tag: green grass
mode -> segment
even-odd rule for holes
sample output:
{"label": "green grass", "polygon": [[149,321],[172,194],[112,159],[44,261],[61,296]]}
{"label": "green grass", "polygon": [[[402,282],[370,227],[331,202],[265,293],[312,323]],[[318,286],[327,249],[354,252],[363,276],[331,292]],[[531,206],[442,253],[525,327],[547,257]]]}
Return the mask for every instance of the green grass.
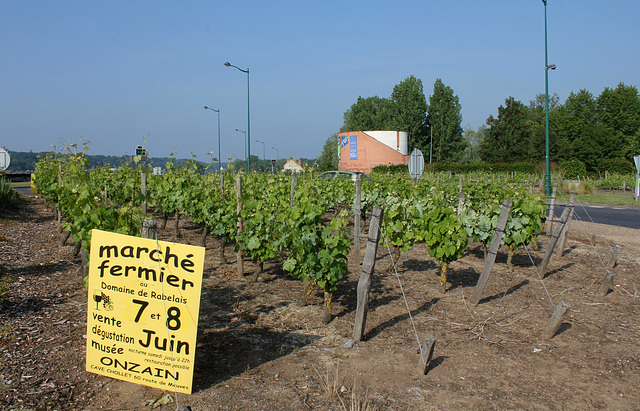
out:
{"label": "green grass", "polygon": [[640,207],[640,202],[635,201],[634,197],[630,196],[625,196],[609,194],[594,194],[590,195],[580,195],[577,197],[577,201],[585,203],[597,203],[615,205],[629,205],[636,206]]}

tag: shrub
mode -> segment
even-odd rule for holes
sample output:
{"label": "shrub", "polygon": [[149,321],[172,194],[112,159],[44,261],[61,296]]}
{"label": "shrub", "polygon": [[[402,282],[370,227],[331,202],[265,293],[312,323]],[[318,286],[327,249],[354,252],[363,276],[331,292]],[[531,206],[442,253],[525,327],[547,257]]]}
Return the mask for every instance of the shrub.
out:
{"label": "shrub", "polygon": [[561,164],[562,169],[564,170],[565,178],[572,179],[577,179],[582,176],[582,177],[586,176],[587,172],[586,168],[585,163],[576,159],[566,161]]}
{"label": "shrub", "polygon": [[594,181],[594,186],[601,189],[616,190],[628,190],[626,189],[633,190],[633,186],[635,182],[635,174],[628,174],[608,173],[606,178],[601,178]]}
{"label": "shrub", "polygon": [[[424,173],[452,172],[450,174],[464,174],[480,172],[491,173],[509,173],[514,172],[520,174],[540,174],[540,169],[544,175],[545,166],[530,162],[498,163],[487,163],[480,162],[471,164],[449,163],[440,163],[424,164]],[[372,173],[396,174],[403,173],[408,173],[408,169],[406,165],[381,165],[373,168]],[[555,163],[552,167],[555,168]]]}
{"label": "shrub", "polygon": [[14,190],[10,183],[6,180],[3,174],[0,178],[0,210],[4,210],[12,207],[19,203],[20,199],[20,194]]}
{"label": "shrub", "polygon": [[636,171],[634,166],[631,162],[626,159],[622,158],[611,158],[609,159],[603,159],[598,163],[598,167],[597,171],[604,172],[622,174],[632,174]]}
{"label": "shrub", "polygon": [[408,174],[408,166],[401,164],[391,164],[389,165],[381,165],[377,166],[372,169],[371,174],[385,174],[383,175],[392,174],[396,175],[399,174]]}
{"label": "shrub", "polygon": [[478,163],[469,164],[449,163],[439,163],[425,164],[425,172],[450,172],[453,174],[464,174],[476,172],[497,173],[506,173],[515,172],[521,174],[536,174],[536,164],[527,162],[503,163],[486,163],[480,162]]}
{"label": "shrub", "polygon": [[558,187],[559,192],[566,195],[570,194],[573,190],[578,195],[593,194],[593,185],[586,181],[573,182],[571,181],[561,181]]}

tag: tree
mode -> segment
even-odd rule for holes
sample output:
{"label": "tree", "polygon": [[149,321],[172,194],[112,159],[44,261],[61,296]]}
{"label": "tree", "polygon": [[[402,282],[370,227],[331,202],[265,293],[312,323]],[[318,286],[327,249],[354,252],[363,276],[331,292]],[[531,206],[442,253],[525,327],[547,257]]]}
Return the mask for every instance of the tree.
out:
{"label": "tree", "polygon": [[375,130],[385,130],[392,129],[393,120],[393,116],[395,112],[394,104],[391,100],[375,96],[366,98],[358,97],[357,101],[344,114],[344,123],[340,130],[341,132]]}
{"label": "tree", "polygon": [[482,160],[490,162],[504,162],[527,161],[532,133],[532,124],[528,117],[528,112],[525,106],[519,101],[510,96],[505,101],[505,106],[498,107],[498,117],[495,118],[491,115],[486,122],[489,128],[486,133],[480,149]]}
{"label": "tree", "polygon": [[[531,122],[532,131],[529,155],[529,159],[535,161],[545,161],[546,135],[545,115],[546,105],[546,94],[538,94],[530,103],[527,108],[529,115],[529,119]],[[549,137],[550,155],[553,159],[558,152],[558,139],[553,119],[553,112],[560,106],[559,101],[559,96],[555,93],[549,97]]]}
{"label": "tree", "polygon": [[332,134],[326,141],[321,154],[317,161],[318,163],[319,171],[329,171],[338,169],[338,158],[339,142],[337,134]]}
{"label": "tree", "polygon": [[406,131],[412,146],[419,145],[424,148],[427,134],[426,121],[427,104],[423,89],[422,81],[411,75],[403,81],[395,86],[391,96],[391,100],[394,104],[395,112],[393,118],[391,130]]}
{"label": "tree", "polygon": [[428,147],[426,121],[426,115],[427,105],[423,90],[422,81],[411,75],[395,86],[389,99],[376,96],[364,98],[360,97],[344,114],[344,123],[339,132],[375,130],[395,130],[408,132],[411,147],[417,146],[423,149]]}
{"label": "tree", "polygon": [[476,163],[480,161],[480,147],[484,139],[485,133],[487,130],[487,125],[481,125],[475,132],[469,125],[464,129],[463,136],[466,145],[463,158],[463,162],[470,164]]}
{"label": "tree", "polygon": [[[457,162],[461,160],[463,156],[465,147],[465,143],[462,136],[462,130],[461,123],[462,119],[459,98],[454,93],[452,89],[444,84],[441,79],[437,79],[434,84],[434,90],[432,95],[429,100],[427,119],[428,125],[433,137],[432,158],[434,162]],[[431,135],[428,140],[421,141],[419,147],[429,153]]]}
{"label": "tree", "polygon": [[622,147],[622,142],[611,129],[598,122],[598,112],[596,100],[589,91],[583,89],[576,93],[571,92],[564,105],[553,112],[560,139],[560,149],[558,153],[558,158],[564,160],[578,159],[584,162],[589,172],[595,170],[599,161],[604,158],[609,158],[618,156]]}
{"label": "tree", "polygon": [[623,143],[619,151],[620,157],[630,157],[640,153],[640,96],[636,87],[632,86],[627,86],[623,83],[619,83],[617,87],[613,89],[606,87],[597,99],[597,114],[599,122],[605,127],[609,128],[616,134],[616,141]]}
{"label": "tree", "polygon": [[[537,118],[541,120],[541,123],[545,121],[544,111],[546,107],[546,94],[537,94],[534,100],[530,101],[529,108],[531,110],[538,114]],[[549,96],[549,107],[550,113],[559,106],[559,96],[555,93]]]}

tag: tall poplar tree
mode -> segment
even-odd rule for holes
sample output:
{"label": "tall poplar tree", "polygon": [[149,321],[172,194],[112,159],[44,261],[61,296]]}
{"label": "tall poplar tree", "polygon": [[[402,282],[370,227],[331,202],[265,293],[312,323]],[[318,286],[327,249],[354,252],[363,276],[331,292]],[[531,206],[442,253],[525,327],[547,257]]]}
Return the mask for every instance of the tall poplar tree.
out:
{"label": "tall poplar tree", "polygon": [[421,149],[425,148],[426,132],[426,120],[427,104],[423,89],[422,81],[411,75],[403,81],[395,86],[391,95],[391,100],[394,104],[395,112],[393,118],[391,130],[407,131],[411,148],[417,146]]}
{"label": "tall poplar tree", "polygon": [[[425,148],[424,154],[425,158],[429,158],[430,149],[432,149],[432,162],[457,162],[461,161],[464,155],[465,147],[465,142],[463,138],[461,107],[458,96],[456,96],[451,88],[443,83],[441,79],[437,79],[434,84],[434,88],[433,93],[429,99],[427,119],[429,134],[428,141]],[[433,143],[431,147],[431,132],[433,139]]]}

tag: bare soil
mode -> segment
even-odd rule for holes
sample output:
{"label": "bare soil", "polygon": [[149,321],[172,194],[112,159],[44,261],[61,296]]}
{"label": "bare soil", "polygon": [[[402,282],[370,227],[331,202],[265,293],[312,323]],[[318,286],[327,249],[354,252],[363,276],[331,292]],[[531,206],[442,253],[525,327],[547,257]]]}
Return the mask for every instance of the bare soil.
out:
{"label": "bare soil", "polygon": [[[7,213],[0,221],[0,382],[0,409],[175,410],[179,404],[195,410],[331,410],[531,409],[535,410],[640,409],[640,292],[640,237],[637,230],[573,222],[564,256],[554,258],[543,281],[534,268],[541,262],[549,238],[541,236],[536,250],[517,250],[513,272],[507,271],[505,249],[499,253],[482,301],[476,306],[468,302],[484,263],[480,244],[471,244],[463,258],[451,264],[446,294],[439,285],[439,268],[421,245],[401,256],[396,272],[390,270],[389,251],[380,244],[364,340],[351,348],[344,347],[353,331],[359,270],[355,264],[334,298],[332,323],[322,324],[321,291],[312,292],[308,306],[300,304],[308,286],[293,279],[275,262],[267,264],[259,282],[237,277],[233,248],[227,247],[225,258],[235,264],[220,264],[217,239],[208,238],[192,395],[174,394],[85,372],[87,294],[79,274],[80,258],[72,256],[73,244],[63,244],[53,215],[36,196],[27,196],[26,205]],[[161,239],[199,245],[199,228],[188,220],[181,222],[182,237],[175,240],[171,221],[159,234]],[[622,245],[612,290],[603,298],[596,295],[615,244]],[[558,333],[551,339],[542,339],[542,332],[560,300],[572,306]],[[427,337],[436,339],[434,355],[426,375],[418,368],[419,344]],[[245,260],[245,272],[252,273],[258,266]]]}

